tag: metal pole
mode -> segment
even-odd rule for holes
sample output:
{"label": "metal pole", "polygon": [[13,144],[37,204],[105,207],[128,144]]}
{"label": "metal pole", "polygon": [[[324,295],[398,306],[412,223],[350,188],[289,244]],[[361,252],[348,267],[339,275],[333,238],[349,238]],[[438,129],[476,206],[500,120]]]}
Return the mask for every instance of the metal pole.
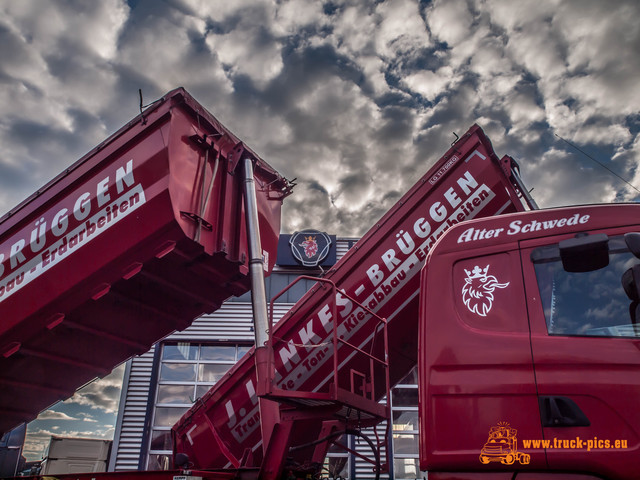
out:
{"label": "metal pole", "polygon": [[521,192],[525,199],[529,207],[533,210],[539,209],[539,207],[533,198],[530,194],[523,182],[520,176],[519,167],[515,161],[512,162],[515,164],[511,170],[513,178],[518,188]]}
{"label": "metal pole", "polygon": [[[252,306],[254,323],[257,394],[261,397],[271,392],[274,365],[272,347],[269,341],[270,330],[264,278],[264,267],[259,228],[256,193],[254,181],[252,160],[246,158],[244,162],[245,183],[244,187],[245,201],[245,212],[249,252],[249,271],[251,279],[252,293]],[[265,455],[271,439],[275,425],[280,422],[280,408],[277,402],[263,398],[259,398],[260,421],[263,451]],[[271,473],[267,473],[267,477],[271,478]],[[276,464],[281,467],[281,461]],[[271,465],[266,457],[267,464]],[[269,467],[269,472],[273,469]]]}
{"label": "metal pole", "polygon": [[252,160],[246,158],[244,162],[245,183],[244,187],[245,199],[245,212],[249,252],[249,269],[251,281],[252,297],[252,305],[254,324],[256,348],[264,347],[268,341],[268,333],[269,329],[264,274],[264,268],[258,220],[257,202],[254,181]]}

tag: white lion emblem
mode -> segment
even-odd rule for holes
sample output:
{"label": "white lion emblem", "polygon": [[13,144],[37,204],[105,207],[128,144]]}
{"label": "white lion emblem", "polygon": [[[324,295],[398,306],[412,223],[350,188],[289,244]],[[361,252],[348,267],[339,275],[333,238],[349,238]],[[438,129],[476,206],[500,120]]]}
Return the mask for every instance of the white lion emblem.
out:
{"label": "white lion emblem", "polygon": [[483,269],[476,265],[471,272],[465,269],[466,276],[462,291],[463,301],[470,311],[484,317],[491,309],[494,298],[493,293],[496,288],[506,288],[510,282],[504,283],[498,283],[496,277],[488,274],[489,264]]}

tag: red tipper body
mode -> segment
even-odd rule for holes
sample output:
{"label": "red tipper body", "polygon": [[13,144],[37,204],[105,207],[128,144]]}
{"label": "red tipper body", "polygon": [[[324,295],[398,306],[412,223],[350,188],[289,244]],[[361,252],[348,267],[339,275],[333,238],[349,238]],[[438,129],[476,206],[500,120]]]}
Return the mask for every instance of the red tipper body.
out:
{"label": "red tipper body", "polygon": [[236,162],[247,157],[253,159],[263,251],[270,272],[276,256],[282,198],[290,192],[290,184],[237,139],[183,89],[175,89],[0,220],[0,432],[31,419],[44,408],[71,395],[74,390],[95,377],[102,376],[131,355],[147,351],[152,343],[175,330],[187,327],[195,317],[218,308],[227,297],[249,290],[242,175],[236,171]]}
{"label": "red tipper body", "polygon": [[[389,357],[391,384],[395,384],[404,377],[417,362],[419,272],[431,247],[448,227],[468,219],[525,209],[510,179],[511,158],[498,159],[488,139],[478,126],[473,126],[428,172],[323,278],[334,282],[339,289],[389,321]],[[323,392],[331,389],[334,355],[331,339],[333,323],[337,320],[339,336],[364,350],[370,349],[377,321],[341,294],[337,294],[337,319],[332,317],[330,290],[317,283],[274,327],[275,388],[299,392]],[[260,465],[262,454],[254,355],[253,351],[243,357],[174,427],[174,452],[187,454],[195,468],[219,468],[240,465],[243,459],[251,458],[252,465]],[[338,348],[339,377],[348,380],[352,373],[365,371],[361,357],[345,354]],[[305,422],[294,434],[293,446],[320,438],[321,420]],[[379,378],[374,380],[376,400],[384,395],[384,381]],[[308,453],[298,453],[301,461]]]}
{"label": "red tipper body", "polygon": [[[431,252],[421,275],[419,376],[420,464],[435,479],[531,478],[574,479],[637,479],[640,468],[640,330],[638,326],[638,310],[623,288],[625,273],[640,265],[640,260],[627,249],[624,234],[640,231],[640,205],[615,205],[548,209],[471,221],[447,231]],[[580,271],[565,267],[560,251],[574,242],[584,246],[566,254],[588,266]],[[597,244],[606,241],[603,252]],[[605,261],[595,266],[602,254]],[[635,292],[640,283],[636,274]]]}

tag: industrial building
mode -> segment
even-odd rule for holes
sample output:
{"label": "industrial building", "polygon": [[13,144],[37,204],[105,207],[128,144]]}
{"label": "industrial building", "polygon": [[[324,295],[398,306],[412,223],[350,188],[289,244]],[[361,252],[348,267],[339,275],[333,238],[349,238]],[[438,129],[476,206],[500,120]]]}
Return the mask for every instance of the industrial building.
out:
{"label": "industrial building", "polygon": [[[144,354],[127,361],[112,450],[108,470],[112,471],[161,469],[169,467],[172,446],[170,432],[172,425],[241,357],[252,347],[254,339],[250,292],[240,297],[230,298],[218,311],[201,317],[185,330],[171,334]],[[273,273],[266,280],[266,292],[269,300],[300,275],[319,276],[345,254],[358,240],[353,238],[337,238],[322,232],[306,230],[301,232],[318,240],[318,251],[311,260],[302,255],[295,235],[282,235],[278,248],[278,258]],[[388,448],[393,458],[391,477],[399,480],[421,478],[418,465],[418,432],[417,379],[415,370],[392,390],[391,400],[393,424],[393,434]],[[357,479],[374,478],[373,465],[336,446],[329,453],[326,465],[333,470],[338,469],[344,478]],[[280,319],[314,282],[305,280],[275,302],[274,318]],[[369,446],[363,440],[351,437],[342,439],[351,449],[372,458]],[[386,425],[381,425],[377,428],[380,439],[384,436]],[[368,431],[374,437],[376,432]]]}

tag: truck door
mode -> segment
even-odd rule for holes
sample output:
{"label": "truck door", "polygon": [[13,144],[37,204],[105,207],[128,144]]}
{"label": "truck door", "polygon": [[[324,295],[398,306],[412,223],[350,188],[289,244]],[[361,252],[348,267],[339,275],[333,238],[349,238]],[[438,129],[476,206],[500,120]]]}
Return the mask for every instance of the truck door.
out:
{"label": "truck door", "polygon": [[[554,470],[589,471],[610,478],[635,478],[640,470],[639,450],[640,422],[640,312],[625,293],[621,281],[623,274],[640,261],[626,247],[623,228],[606,232],[598,231],[577,239],[573,236],[546,237],[521,243],[521,254],[527,299],[534,366],[544,438],[538,448],[545,448],[549,469]],[[573,242],[583,243],[586,247],[572,251],[573,260],[578,262],[577,272],[566,253],[561,255],[561,250]],[[597,248],[598,238],[604,239],[606,249]]]}
{"label": "truck door", "polygon": [[435,254],[423,272],[420,314],[419,392],[421,467],[431,473],[450,470],[481,472],[489,478],[497,478],[496,471],[541,470],[547,466],[544,451],[524,448],[520,439],[540,438],[542,431],[538,417],[537,396],[518,247],[514,243]]}

